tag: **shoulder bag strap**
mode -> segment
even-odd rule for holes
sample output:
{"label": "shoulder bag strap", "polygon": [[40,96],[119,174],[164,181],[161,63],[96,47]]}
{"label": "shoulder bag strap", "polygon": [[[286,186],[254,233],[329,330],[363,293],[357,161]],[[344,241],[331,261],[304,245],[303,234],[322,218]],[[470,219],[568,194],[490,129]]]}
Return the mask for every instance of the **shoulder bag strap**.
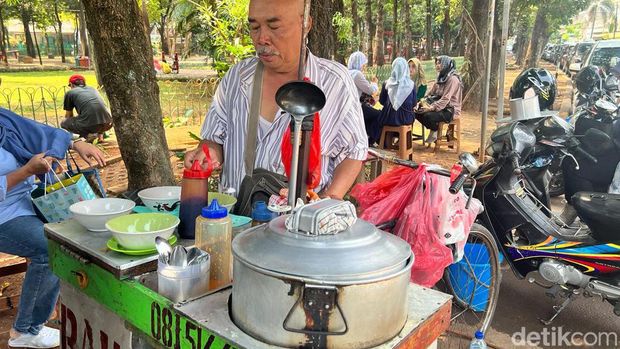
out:
{"label": "shoulder bag strap", "polygon": [[246,175],[251,175],[254,169],[254,165],[256,156],[257,131],[259,119],[259,115],[261,106],[263,66],[262,62],[259,60],[257,64],[253,82],[252,94],[250,102],[250,110],[248,120],[244,156]]}

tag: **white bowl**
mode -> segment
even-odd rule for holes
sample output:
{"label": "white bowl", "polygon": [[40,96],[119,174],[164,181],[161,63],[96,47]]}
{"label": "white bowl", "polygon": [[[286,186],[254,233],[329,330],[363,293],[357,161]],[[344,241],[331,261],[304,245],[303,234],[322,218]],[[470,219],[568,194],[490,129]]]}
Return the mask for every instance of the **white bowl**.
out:
{"label": "white bowl", "polygon": [[88,200],[75,203],[70,206],[69,209],[75,219],[88,230],[98,232],[107,230],[105,226],[106,222],[113,218],[124,215],[129,214],[135,206],[134,202],[130,200],[117,198],[97,198],[99,199]]}
{"label": "white bowl", "polygon": [[138,192],[138,196],[146,207],[155,212],[171,212],[178,208],[180,202],[181,190],[181,186],[162,186],[158,187],[155,187],[144,189]]}
{"label": "white bowl", "polygon": [[155,248],[155,238],[159,236],[165,239],[169,239],[180,222],[179,218],[171,214],[170,213],[143,213],[133,214],[112,219],[106,223],[106,228],[109,230],[120,245],[127,249],[136,250],[142,250]]}

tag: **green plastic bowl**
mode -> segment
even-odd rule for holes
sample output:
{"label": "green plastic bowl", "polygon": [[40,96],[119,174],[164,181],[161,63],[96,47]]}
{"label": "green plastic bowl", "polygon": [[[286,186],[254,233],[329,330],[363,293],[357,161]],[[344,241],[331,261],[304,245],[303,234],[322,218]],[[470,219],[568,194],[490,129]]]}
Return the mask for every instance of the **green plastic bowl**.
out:
{"label": "green plastic bowl", "polygon": [[218,200],[219,205],[227,208],[229,214],[238,200],[233,196],[217,192],[209,192],[208,195],[208,205],[210,205],[212,200],[214,198]]}
{"label": "green plastic bowl", "polygon": [[117,217],[110,220],[106,223],[106,228],[109,230],[120,245],[127,249],[139,250],[153,248],[155,247],[155,238],[158,236],[167,239],[173,234],[174,230],[180,222],[179,218],[171,214],[161,213],[138,213]]}

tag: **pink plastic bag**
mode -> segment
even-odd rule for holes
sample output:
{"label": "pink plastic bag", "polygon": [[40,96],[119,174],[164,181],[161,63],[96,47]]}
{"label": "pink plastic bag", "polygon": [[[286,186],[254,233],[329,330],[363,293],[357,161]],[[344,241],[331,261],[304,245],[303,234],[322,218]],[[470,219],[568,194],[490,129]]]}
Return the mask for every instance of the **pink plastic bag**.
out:
{"label": "pink plastic bag", "polygon": [[[426,287],[431,287],[442,277],[444,269],[453,262],[452,252],[449,248],[442,244],[436,232],[436,223],[439,219],[436,214],[437,206],[433,199],[432,193],[436,191],[435,200],[442,194],[439,190],[433,190],[435,184],[443,178],[429,173],[421,166],[416,170],[421,179],[403,212],[395,228],[395,234],[411,244],[415,259],[411,274],[411,281]],[[450,195],[446,188],[445,195]]]}
{"label": "pink plastic bag", "polygon": [[370,183],[359,184],[353,188],[351,195],[358,201],[360,212],[359,217],[374,224],[382,223],[399,218],[393,232],[411,245],[415,259],[411,276],[411,281],[430,288],[442,277],[444,269],[454,261],[451,249],[445,244],[456,243],[461,253],[471,226],[482,207],[478,200],[472,199],[469,209],[465,209],[467,198],[462,191],[454,195],[449,193],[449,178],[427,172],[424,166],[414,169],[400,166],[388,171]]}
{"label": "pink plastic bag", "polygon": [[415,170],[407,167],[398,166],[383,174],[376,178],[373,182],[358,184],[351,190],[351,196],[355,198],[361,213],[359,217],[374,224],[378,224],[387,222],[400,216],[401,213],[409,201],[412,193],[419,184],[421,177]]}

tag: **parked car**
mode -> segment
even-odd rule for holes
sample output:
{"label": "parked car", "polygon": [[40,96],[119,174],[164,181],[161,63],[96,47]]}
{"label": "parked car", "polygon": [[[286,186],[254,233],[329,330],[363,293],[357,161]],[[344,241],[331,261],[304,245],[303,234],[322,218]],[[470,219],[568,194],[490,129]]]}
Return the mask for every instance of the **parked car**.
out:
{"label": "parked car", "polygon": [[568,75],[570,76],[575,73],[579,71],[581,67],[581,63],[587,56],[595,43],[591,41],[587,42],[581,42],[576,45],[572,56],[571,57],[565,70]]}
{"label": "parked car", "polygon": [[[605,75],[609,74],[609,71],[612,66],[612,58],[615,63],[620,56],[620,39],[613,39],[611,40],[606,40],[598,41],[593,45],[585,59],[581,63],[581,67],[595,66],[602,70]],[[576,87],[573,90],[573,96],[571,106],[571,111],[573,111],[577,102],[578,93]]]}
{"label": "parked car", "polygon": [[552,62],[555,54],[555,45],[550,44],[549,43],[543,51],[542,58],[542,59],[546,60],[544,61]]}

